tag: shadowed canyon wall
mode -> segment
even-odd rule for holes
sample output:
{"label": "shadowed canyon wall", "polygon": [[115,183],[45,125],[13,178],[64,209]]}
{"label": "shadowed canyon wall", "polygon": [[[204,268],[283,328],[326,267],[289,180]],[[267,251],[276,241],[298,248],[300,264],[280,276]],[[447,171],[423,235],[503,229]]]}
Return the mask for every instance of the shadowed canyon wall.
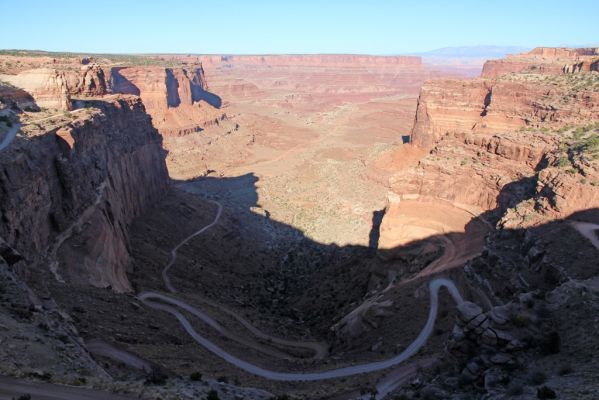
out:
{"label": "shadowed canyon wall", "polygon": [[150,204],[160,198],[166,191],[168,180],[160,138],[138,97],[112,97],[102,101],[89,101],[84,105],[97,110],[92,114],[78,119],[67,125],[28,139],[17,138],[0,157],[0,213],[3,222],[0,226],[0,236],[12,247],[29,259],[53,270],[59,279],[105,287],[110,286],[117,291],[131,290],[126,274],[128,263],[128,224]]}

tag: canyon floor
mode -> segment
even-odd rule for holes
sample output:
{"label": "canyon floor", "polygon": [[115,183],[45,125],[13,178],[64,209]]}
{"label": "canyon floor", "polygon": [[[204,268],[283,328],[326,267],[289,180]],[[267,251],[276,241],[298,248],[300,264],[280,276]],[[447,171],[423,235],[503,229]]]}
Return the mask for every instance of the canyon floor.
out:
{"label": "canyon floor", "polygon": [[[481,78],[458,77],[472,70],[436,65],[433,71],[414,57],[331,56],[126,56],[96,59],[63,57],[0,55],[1,104],[0,207],[0,284],[0,374],[151,398],[284,399],[384,399],[390,393],[401,399],[550,398],[557,391],[566,398],[592,398],[597,392],[594,358],[596,325],[597,291],[599,148],[597,49],[541,49],[485,64]],[[0,377],[0,385],[28,389],[27,383]],[[30,389],[61,392],[46,382]],[[391,368],[385,363],[398,357],[406,361]]]}
{"label": "canyon floor", "polygon": [[[217,200],[223,207],[222,216],[211,229],[186,243],[179,251],[177,262],[169,269],[170,280],[177,289],[177,298],[200,308],[230,331],[242,336],[248,333],[229,312],[235,313],[263,331],[282,339],[322,343],[326,356],[315,357],[310,350],[274,344],[269,340],[248,337],[249,344],[225,337],[208,326],[194,322],[195,329],[241,359],[278,371],[320,371],[385,359],[397,354],[414,339],[424,324],[426,314],[411,316],[413,307],[425,310],[429,301],[424,277],[406,283],[385,301],[382,309],[392,306],[394,318],[378,328],[376,335],[350,331],[351,340],[331,331],[331,326],[360,304],[370,288],[368,264],[376,264],[379,225],[388,202],[388,175],[416,163],[424,152],[403,143],[409,135],[416,106],[418,81],[367,71],[342,72],[343,82],[327,80],[340,75],[339,70],[323,71],[313,68],[274,72],[262,68],[224,69],[207,72],[211,92],[224,99],[220,110],[226,117],[196,133],[164,137],[171,188],[166,198],[145,213],[132,226],[131,246],[133,259],[132,284],[136,292],[165,291],[161,273],[172,249],[190,233],[210,223],[218,209],[206,200]],[[130,304],[136,300],[82,287],[75,306],[58,285],[53,291],[61,305],[73,309],[94,307],[95,312],[76,314],[83,336],[111,343],[159,364],[172,373],[187,376],[198,371],[207,376],[220,377],[241,386],[260,387],[281,395],[289,393],[307,398],[347,396],[374,388],[383,375],[375,373],[314,383],[273,382],[242,371],[198,346],[165,312],[141,311]],[[441,293],[441,318],[426,350],[412,359],[407,367],[429,362],[442,346],[442,333],[449,330],[453,321],[449,295]],[[429,226],[425,233],[459,232],[473,216],[447,205],[442,214],[456,214],[455,221],[443,227]],[[422,212],[407,205],[401,210],[414,217]],[[370,87],[351,81],[368,78],[376,80]],[[416,228],[412,240],[426,237]],[[342,93],[353,88],[358,93]]]}

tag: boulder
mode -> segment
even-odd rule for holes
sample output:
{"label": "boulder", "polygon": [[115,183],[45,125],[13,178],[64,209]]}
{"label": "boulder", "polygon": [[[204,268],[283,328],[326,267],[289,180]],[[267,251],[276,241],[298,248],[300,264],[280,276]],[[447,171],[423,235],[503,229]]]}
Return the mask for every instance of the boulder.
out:
{"label": "boulder", "polygon": [[483,311],[481,307],[474,303],[465,301],[458,305],[457,309],[459,313],[459,317],[462,322],[468,323],[473,320],[477,317],[481,315]]}

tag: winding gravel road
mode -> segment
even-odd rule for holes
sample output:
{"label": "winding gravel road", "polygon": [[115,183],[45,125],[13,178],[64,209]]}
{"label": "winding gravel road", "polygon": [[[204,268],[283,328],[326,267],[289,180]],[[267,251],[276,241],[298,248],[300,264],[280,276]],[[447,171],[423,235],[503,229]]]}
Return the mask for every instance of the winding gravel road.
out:
{"label": "winding gravel road", "polygon": [[175,316],[185,331],[198,343],[217,356],[241,369],[258,376],[272,380],[283,381],[313,381],[344,377],[383,370],[397,365],[413,356],[426,342],[433,330],[438,311],[438,291],[443,287],[448,289],[456,304],[462,303],[463,299],[454,283],[447,279],[440,278],[430,281],[429,288],[431,303],[428,318],[425,325],[417,337],[403,352],[396,356],[386,360],[330,370],[304,373],[283,372],[268,370],[240,359],[226,351],[197,332],[187,318],[175,308],[152,300],[157,299],[181,307],[195,315],[198,310],[178,300],[162,295],[154,293],[144,293],[139,296],[140,300],[148,306],[154,309],[165,311]]}
{"label": "winding gravel road", "polygon": [[3,139],[0,143],[0,152],[7,148],[14,139],[21,126],[19,123],[15,123],[8,131],[5,135]]}
{"label": "winding gravel road", "polygon": [[[403,352],[391,358],[385,360],[329,370],[310,372],[283,372],[269,370],[243,360],[229,353],[196,331],[189,320],[174,306],[178,307],[197,317],[221,334],[225,334],[224,329],[219,323],[200,310],[182,301],[166,295],[154,292],[142,292],[137,297],[148,307],[170,313],[177,319],[185,331],[199,344],[214,354],[233,365],[250,373],[267,379],[279,381],[314,381],[344,377],[378,371],[395,366],[407,360],[418,352],[421,347],[425,344],[433,331],[438,311],[438,292],[443,286],[447,289],[457,305],[462,303],[463,299],[454,283],[450,280],[443,278],[436,278],[429,283],[430,307],[427,321],[417,337]],[[173,293],[177,293],[168,276],[168,271],[176,261],[178,249],[195,237],[214,226],[218,221],[222,213],[222,206],[218,201],[209,200],[218,207],[214,220],[210,223],[182,240],[171,252],[170,260],[162,271],[162,275],[166,288]],[[258,331],[255,327],[251,327],[253,332]],[[296,346],[298,342],[290,342]]]}
{"label": "winding gravel road", "polygon": [[0,376],[0,400],[13,400],[25,395],[30,395],[32,400],[133,400],[139,397],[129,397],[91,389],[45,383],[46,382],[32,382],[4,376]]}
{"label": "winding gravel road", "polygon": [[[280,358],[290,358],[288,355],[265,347],[247,340],[229,332],[220,324],[202,311],[179,300],[154,292],[143,292],[138,296],[142,301],[154,298],[177,306],[191,313],[220,333],[227,337],[240,343],[251,347],[263,353]],[[261,331],[241,316],[217,303],[202,299],[201,301],[226,313],[233,317],[242,325],[258,338],[280,345],[290,347],[303,348],[314,352],[314,359],[323,359],[328,353],[328,347],[325,343],[287,340],[269,335]],[[217,206],[217,212],[212,222],[183,239],[176,247],[171,250],[171,256],[168,263],[162,271],[162,277],[166,288],[172,293],[178,293],[170,280],[168,272],[177,259],[177,253],[180,248],[194,238],[214,226],[219,220],[222,214],[223,206],[217,201],[209,200],[207,201]]]}
{"label": "winding gravel road", "polygon": [[153,369],[150,363],[133,354],[118,348],[99,339],[93,339],[86,342],[85,346],[92,354],[111,358],[131,367],[137,369],[150,373]]}
{"label": "winding gravel road", "polygon": [[217,206],[217,212],[213,221],[209,224],[200,229],[187,237],[171,250],[171,256],[169,261],[165,267],[162,272],[162,277],[165,285],[168,290],[172,293],[177,293],[177,291],[171,283],[168,275],[168,271],[176,261],[177,257],[177,253],[178,249],[187,243],[192,239],[197,236],[214,226],[219,220],[222,213],[223,206],[219,202],[212,200],[207,201]]}
{"label": "winding gravel road", "polygon": [[595,224],[586,222],[575,221],[571,223],[578,232],[589,240],[598,251],[599,249],[599,238],[596,231],[599,231],[599,224]]}

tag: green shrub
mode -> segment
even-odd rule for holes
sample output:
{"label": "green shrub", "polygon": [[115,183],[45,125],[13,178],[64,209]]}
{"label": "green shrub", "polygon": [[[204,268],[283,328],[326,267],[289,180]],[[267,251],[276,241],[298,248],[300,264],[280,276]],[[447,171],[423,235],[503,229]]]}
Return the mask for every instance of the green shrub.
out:
{"label": "green shrub", "polygon": [[214,390],[210,390],[207,395],[206,400],[220,400],[220,399],[217,392]]}
{"label": "green shrub", "polygon": [[144,384],[149,385],[163,385],[166,383],[167,377],[164,373],[156,369],[153,369],[146,379],[144,383]]}
{"label": "green shrub", "polygon": [[545,373],[541,371],[537,370],[530,373],[528,377],[528,382],[534,385],[539,385],[543,383],[547,380],[547,377]]}
{"label": "green shrub", "polygon": [[518,327],[527,327],[530,321],[529,316],[523,313],[518,313],[512,320],[513,324]]}
{"label": "green shrub", "polygon": [[202,379],[202,373],[197,371],[190,374],[190,380],[195,381],[201,381]]}
{"label": "green shrub", "polygon": [[557,396],[554,390],[546,386],[543,386],[537,389],[537,398],[540,399],[553,399],[557,398]]}
{"label": "green shrub", "polygon": [[573,369],[571,365],[569,364],[562,364],[557,371],[558,375],[562,376],[567,375],[573,372]]}
{"label": "green shrub", "polygon": [[563,156],[558,159],[557,166],[563,168],[567,167],[571,164],[568,158],[569,157]]}
{"label": "green shrub", "polygon": [[512,383],[508,386],[507,393],[508,395],[513,396],[518,396],[523,394],[524,392],[524,390],[522,385],[518,383]]}
{"label": "green shrub", "polygon": [[12,127],[13,126],[12,121],[7,117],[9,116],[0,116],[0,122],[4,122],[8,127]]}

